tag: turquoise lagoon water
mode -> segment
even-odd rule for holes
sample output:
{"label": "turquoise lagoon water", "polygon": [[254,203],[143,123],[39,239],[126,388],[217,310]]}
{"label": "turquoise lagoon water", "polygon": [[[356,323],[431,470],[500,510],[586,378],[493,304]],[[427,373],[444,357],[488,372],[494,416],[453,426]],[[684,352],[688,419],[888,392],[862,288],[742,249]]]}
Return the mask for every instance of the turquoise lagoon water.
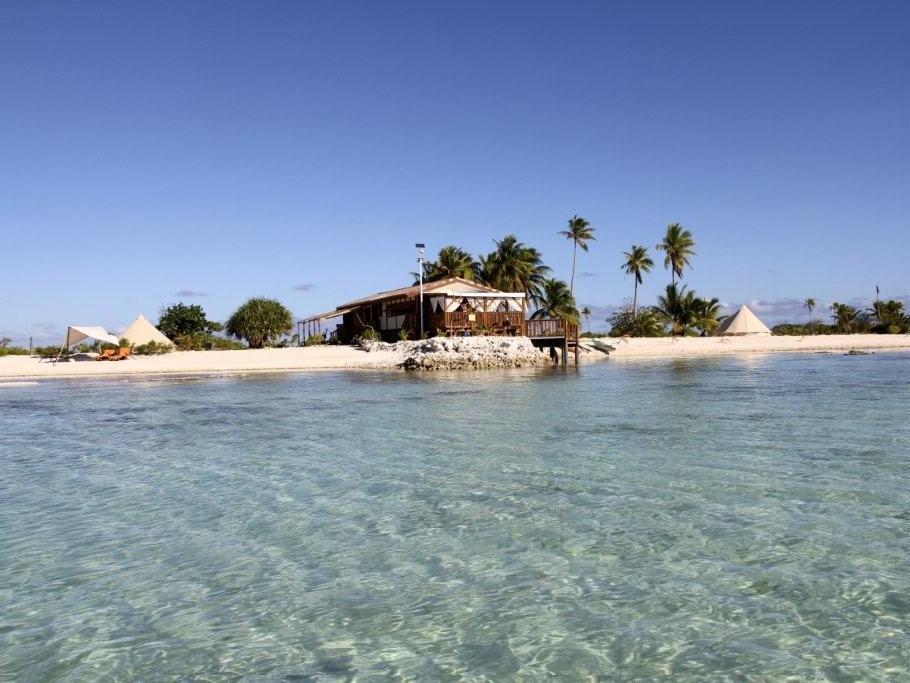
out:
{"label": "turquoise lagoon water", "polygon": [[300,680],[583,678],[722,678],[907,679],[910,671],[910,355],[884,354],[858,357],[835,355],[767,356],[669,362],[610,362],[575,370],[462,374],[331,373],[202,380],[59,382],[0,390],[0,674],[3,680],[233,679]]}

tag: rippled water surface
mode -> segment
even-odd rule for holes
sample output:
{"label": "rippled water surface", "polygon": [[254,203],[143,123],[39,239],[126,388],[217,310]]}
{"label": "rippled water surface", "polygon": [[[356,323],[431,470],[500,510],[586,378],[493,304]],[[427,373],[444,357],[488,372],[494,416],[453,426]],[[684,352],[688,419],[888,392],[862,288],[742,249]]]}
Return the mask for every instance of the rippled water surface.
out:
{"label": "rippled water surface", "polygon": [[259,677],[485,679],[603,676],[620,678],[740,676],[834,679],[907,679],[910,662],[910,355],[769,356],[651,363],[609,362],[575,371],[427,375],[336,373],[203,380],[60,382],[0,390],[0,680],[59,680]]}

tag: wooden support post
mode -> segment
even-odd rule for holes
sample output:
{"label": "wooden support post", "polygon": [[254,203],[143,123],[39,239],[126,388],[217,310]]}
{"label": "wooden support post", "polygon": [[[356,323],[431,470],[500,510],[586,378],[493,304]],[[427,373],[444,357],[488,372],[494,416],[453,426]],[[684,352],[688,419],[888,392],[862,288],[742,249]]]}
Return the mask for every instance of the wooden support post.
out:
{"label": "wooden support post", "polygon": [[568,365],[568,338],[566,335],[563,339],[562,362],[564,367]]}
{"label": "wooden support post", "polygon": [[575,328],[575,365],[578,366],[579,362],[579,328],[577,325]]}

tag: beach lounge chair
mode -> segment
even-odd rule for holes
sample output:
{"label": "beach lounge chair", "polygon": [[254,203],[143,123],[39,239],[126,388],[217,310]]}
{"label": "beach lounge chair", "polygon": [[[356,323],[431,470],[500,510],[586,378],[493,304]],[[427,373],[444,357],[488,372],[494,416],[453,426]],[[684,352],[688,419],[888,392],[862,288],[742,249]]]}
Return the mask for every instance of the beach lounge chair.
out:
{"label": "beach lounge chair", "polygon": [[117,352],[117,349],[108,349],[103,351],[102,351],[96,359],[99,361],[112,360]]}
{"label": "beach lounge chair", "polygon": [[131,354],[129,348],[121,348],[117,350],[116,349],[114,355],[110,356],[110,360],[115,361],[125,360],[129,358]]}

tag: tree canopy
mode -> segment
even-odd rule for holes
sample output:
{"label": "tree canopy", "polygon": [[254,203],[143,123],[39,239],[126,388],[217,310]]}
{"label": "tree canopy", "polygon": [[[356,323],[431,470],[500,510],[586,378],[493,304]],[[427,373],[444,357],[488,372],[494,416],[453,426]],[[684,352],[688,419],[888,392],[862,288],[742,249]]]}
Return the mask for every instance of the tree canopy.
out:
{"label": "tree canopy", "polygon": [[662,240],[655,248],[665,252],[664,266],[671,269],[671,284],[675,284],[676,277],[682,278],[684,267],[690,266],[690,257],[694,256],[694,240],[690,231],[686,230],[678,223],[671,223],[667,228],[666,234]]}
{"label": "tree canopy", "polygon": [[531,319],[546,318],[557,318],[579,323],[579,316],[574,297],[565,281],[554,279],[547,279],[543,285],[542,295],[538,301],[539,308],[531,315]]}
{"label": "tree canopy", "polygon": [[543,295],[543,287],[551,268],[544,265],[539,251],[519,241],[515,235],[510,234],[499,240],[493,240],[496,247],[494,252],[480,257],[477,271],[483,283],[502,291],[513,292],[525,292],[531,301],[538,302]]}
{"label": "tree canopy", "polygon": [[441,248],[435,260],[424,262],[424,281],[429,282],[449,277],[458,277],[469,280],[474,280],[477,265],[470,253],[459,247],[452,245],[448,245]]}
{"label": "tree canopy", "polygon": [[165,336],[175,341],[182,337],[197,335],[209,334],[222,330],[222,324],[208,320],[202,306],[197,304],[189,305],[182,303],[175,303],[162,309],[157,327]]}
{"label": "tree canopy", "polygon": [[558,234],[573,242],[573,255],[571,276],[569,288],[574,294],[574,281],[577,251],[580,247],[585,252],[589,251],[588,242],[596,240],[595,233],[596,229],[585,219],[577,215],[574,215],[568,222],[567,229],[558,232]]}
{"label": "tree canopy", "polygon": [[246,340],[251,348],[261,348],[271,345],[281,336],[290,332],[293,326],[292,313],[277,300],[264,298],[252,298],[238,308],[231,316],[226,323],[225,328],[230,335]]}

